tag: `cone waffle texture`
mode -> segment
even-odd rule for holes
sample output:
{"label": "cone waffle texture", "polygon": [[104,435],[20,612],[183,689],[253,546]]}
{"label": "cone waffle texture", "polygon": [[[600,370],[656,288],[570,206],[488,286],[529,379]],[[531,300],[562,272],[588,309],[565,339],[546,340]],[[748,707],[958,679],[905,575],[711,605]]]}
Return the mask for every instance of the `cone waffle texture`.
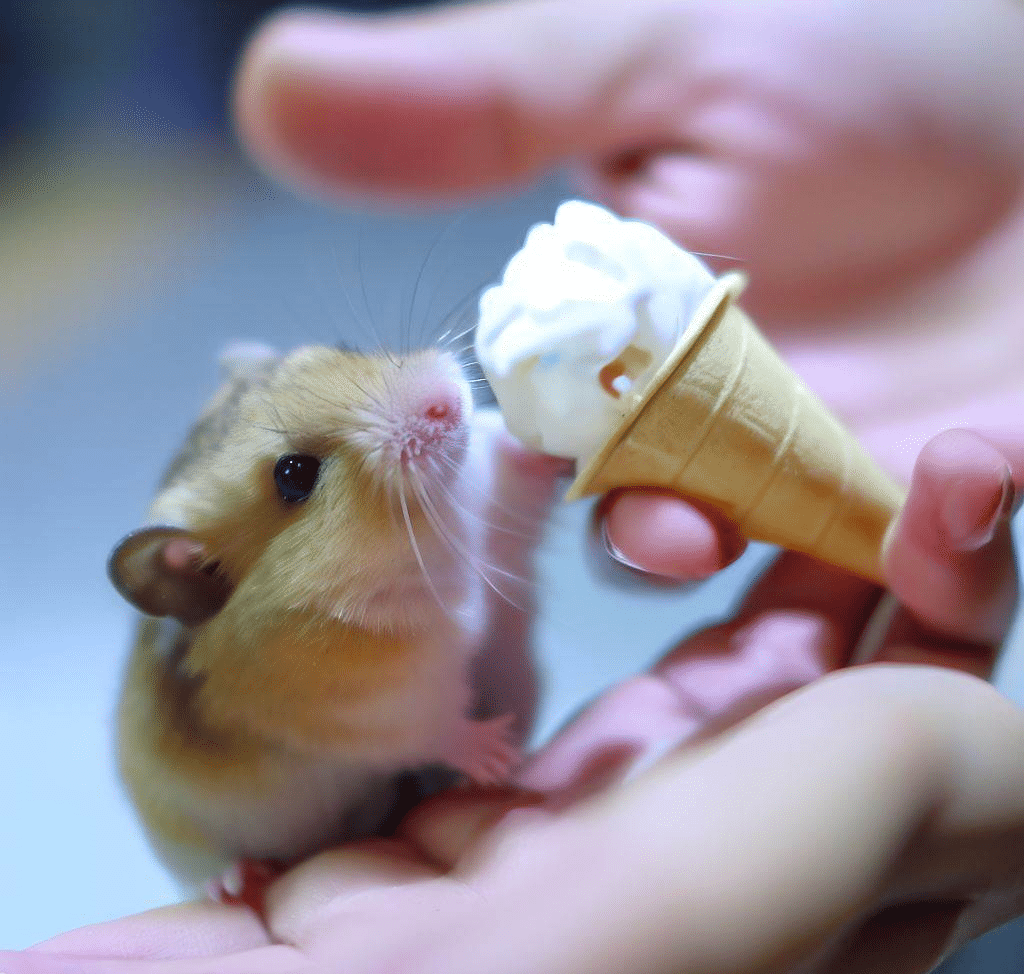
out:
{"label": "cone waffle texture", "polygon": [[567,500],[628,486],[668,487],[690,498],[708,502],[732,520],[747,537],[806,553],[871,580],[882,582],[881,549],[885,533],[904,502],[905,491],[881,469],[843,425],[783,361],[735,301],[746,282],[741,274],[723,276],[698,310],[675,350],[617,430],[571,485]]}

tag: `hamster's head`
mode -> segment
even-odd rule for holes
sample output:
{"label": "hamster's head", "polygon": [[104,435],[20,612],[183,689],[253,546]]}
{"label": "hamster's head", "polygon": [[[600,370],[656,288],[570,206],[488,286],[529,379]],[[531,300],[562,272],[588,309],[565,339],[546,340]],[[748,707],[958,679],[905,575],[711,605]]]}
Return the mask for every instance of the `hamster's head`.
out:
{"label": "hamster's head", "polygon": [[394,628],[426,621],[431,609],[455,606],[464,595],[470,573],[463,557],[466,529],[462,495],[472,402],[469,386],[453,356],[430,350],[403,357],[369,356],[328,347],[306,347],[233,373],[196,426],[152,506],[153,520],[172,527],[148,528],[125,539],[111,557],[111,574],[117,588],[143,612],[174,616],[189,624],[203,623],[229,603],[248,605],[253,614],[311,610],[359,625]]}

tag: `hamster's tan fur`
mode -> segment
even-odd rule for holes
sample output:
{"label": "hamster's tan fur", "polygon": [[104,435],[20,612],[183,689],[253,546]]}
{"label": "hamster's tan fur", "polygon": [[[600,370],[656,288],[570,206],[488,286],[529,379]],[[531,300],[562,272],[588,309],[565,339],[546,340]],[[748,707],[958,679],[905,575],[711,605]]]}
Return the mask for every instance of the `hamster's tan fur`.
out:
{"label": "hamster's tan fur", "polygon": [[[465,554],[478,548],[482,525],[464,481],[471,403],[467,385],[453,359],[432,350],[398,360],[311,346],[281,358],[256,352],[228,362],[228,376],[171,465],[151,509],[155,526],[130,535],[112,555],[111,574],[120,590],[150,617],[140,621],[119,708],[119,764],[130,795],[158,852],[184,883],[196,884],[242,858],[294,860],[333,842],[375,831],[395,804],[398,772],[442,763],[485,781],[502,779],[516,758],[507,720],[473,721],[469,666],[483,635],[483,583]],[[320,468],[312,493],[299,503],[284,500],[274,479],[277,462],[289,454],[316,458]]]}

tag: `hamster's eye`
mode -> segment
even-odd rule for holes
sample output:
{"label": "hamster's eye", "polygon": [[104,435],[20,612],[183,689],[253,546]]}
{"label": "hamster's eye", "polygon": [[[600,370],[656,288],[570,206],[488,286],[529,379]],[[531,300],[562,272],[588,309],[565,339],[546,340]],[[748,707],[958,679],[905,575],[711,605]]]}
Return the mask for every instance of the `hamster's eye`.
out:
{"label": "hamster's eye", "polygon": [[274,469],[274,479],[279,494],[285,502],[294,503],[303,501],[309,497],[317,481],[321,462],[315,457],[307,455],[289,454],[279,458]]}

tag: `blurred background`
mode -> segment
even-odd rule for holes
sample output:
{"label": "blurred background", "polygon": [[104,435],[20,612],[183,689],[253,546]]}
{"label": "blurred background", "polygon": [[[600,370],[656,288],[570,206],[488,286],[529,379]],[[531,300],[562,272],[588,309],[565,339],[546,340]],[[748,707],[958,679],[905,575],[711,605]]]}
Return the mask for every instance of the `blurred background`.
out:
{"label": "blurred background", "polygon": [[[568,190],[555,176],[520,194],[488,200],[466,209],[409,214],[328,210],[275,187],[251,167],[234,143],[227,111],[228,86],[239,51],[252,28],[279,4],[244,0],[40,0],[32,4],[0,0],[0,425],[4,444],[0,492],[0,947],[23,947],[65,929],[172,901],[176,892],[148,852],[117,783],[112,760],[112,712],[132,616],[105,580],[104,559],[117,538],[141,523],[153,486],[203,401],[216,385],[216,355],[229,340],[256,339],[285,347],[308,341],[398,344],[402,319],[426,342],[457,320],[472,321],[475,294],[498,275],[532,223],[549,218]],[[546,735],[586,698],[650,660],[673,639],[724,614],[765,560],[766,550],[757,548],[712,582],[682,593],[616,585],[595,576],[584,556],[585,504],[558,511],[544,549],[539,651],[547,688],[538,734]],[[1019,924],[990,936],[947,964],[948,972],[999,974],[1019,970],[1024,930]],[[363,1],[329,5],[344,10],[381,11],[415,4]],[[1014,694],[1020,654],[1013,650],[1002,680]]]}

